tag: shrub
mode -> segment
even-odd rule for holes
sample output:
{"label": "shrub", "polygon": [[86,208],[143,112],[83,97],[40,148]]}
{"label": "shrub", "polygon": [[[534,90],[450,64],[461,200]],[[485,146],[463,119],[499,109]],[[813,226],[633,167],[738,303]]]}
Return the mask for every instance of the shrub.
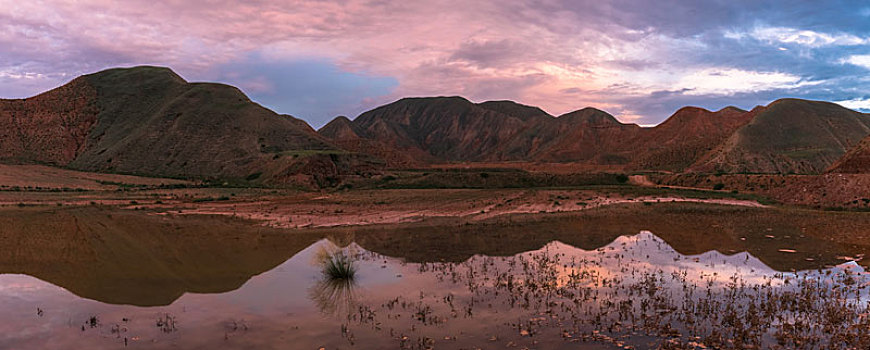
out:
{"label": "shrub", "polygon": [[713,190],[720,190],[724,189],[725,185],[722,183],[718,183],[713,186]]}
{"label": "shrub", "polygon": [[323,270],[323,274],[328,278],[332,280],[351,280],[355,278],[356,269],[351,259],[341,252],[334,253],[326,259]]}

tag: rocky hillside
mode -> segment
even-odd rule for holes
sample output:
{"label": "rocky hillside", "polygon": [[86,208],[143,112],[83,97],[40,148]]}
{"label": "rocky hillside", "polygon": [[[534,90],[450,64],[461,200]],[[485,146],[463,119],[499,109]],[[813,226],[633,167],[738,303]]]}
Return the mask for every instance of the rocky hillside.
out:
{"label": "rocky hillside", "polygon": [[843,157],[832,165],[829,171],[835,173],[870,173],[870,135],[861,141],[858,145],[853,148]]}
{"label": "rocky hillside", "polygon": [[509,161],[589,164],[593,165],[624,166],[633,170],[661,170],[679,172],[698,162],[752,119],[754,114],[732,107],[713,112],[695,107],[683,108],[663,123],[653,128],[643,128],[633,124],[624,124],[606,112],[593,108],[586,108],[555,117],[538,108],[507,101],[493,101],[476,104],[458,97],[404,99],[362,114],[354,121],[339,117],[320,130],[320,134],[349,150],[375,154],[397,167],[410,162],[403,155],[419,163],[475,162],[502,162]]}
{"label": "rocky hillside", "polygon": [[96,122],[99,111],[96,89],[83,78],[79,78],[59,88],[28,99],[0,100],[0,161],[29,161],[65,165],[75,159],[85,148],[85,141],[90,130]]}
{"label": "rocky hillside", "polygon": [[731,106],[715,112],[693,107],[682,108],[660,125],[650,128],[622,123],[602,110],[586,108],[555,117],[536,107],[505,101],[474,103],[459,97],[406,98],[364,113],[353,120],[340,116],[316,132],[304,120],[277,114],[251,101],[238,88],[214,83],[189,83],[167,68],[137,67],[108,70],[80,77],[65,85],[32,98],[0,101],[0,162],[53,164],[79,170],[170,177],[214,179],[274,184],[335,185],[341,177],[372,175],[386,164],[395,168],[415,168],[436,164],[474,162],[498,164],[503,162],[580,164],[596,168],[713,173],[775,173],[868,172],[870,141],[859,142],[870,135],[870,116],[830,103],[786,98],[748,112]]}
{"label": "rocky hillside", "polygon": [[691,167],[690,170],[706,172],[747,173],[780,173],[817,174],[823,172],[866,136],[870,135],[870,116],[850,110],[833,103],[792,99],[780,99],[765,107],[758,107],[751,111],[752,117],[750,122],[739,129],[703,159]]}
{"label": "rocky hillside", "polygon": [[434,157],[416,147],[407,147],[401,148],[393,143],[376,139],[366,138],[359,136],[364,133],[356,127],[348,118],[341,116],[332,120],[318,131],[319,134],[327,138],[334,144],[348,151],[352,152],[368,154],[385,161],[389,165],[396,168],[415,168],[434,161]]}
{"label": "rocky hillside", "polygon": [[419,161],[432,162],[460,162],[539,161],[570,162],[574,161],[607,162],[608,150],[616,147],[624,138],[630,138],[640,129],[637,125],[620,123],[612,116],[602,111],[588,108],[558,117],[554,117],[537,108],[506,101],[493,101],[476,104],[459,97],[439,97],[435,98],[407,98],[362,114],[352,122],[340,117],[321,129],[319,133],[335,142],[344,144],[349,140],[362,140],[376,141],[380,149],[390,149],[392,153],[406,154]]}
{"label": "rocky hillside", "polygon": [[137,67],[125,69],[112,69],[80,77],[61,87],[30,99],[0,101],[1,146],[4,161],[48,163],[88,171],[126,173],[154,176],[244,180],[268,183],[296,183],[325,186],[339,176],[363,174],[374,170],[380,165],[369,157],[350,153],[339,148],[318,134],[304,122],[290,116],[277,114],[251,101],[238,89],[227,85],[208,83],[189,83],[167,68]]}
{"label": "rocky hillside", "polygon": [[[833,103],[785,98],[747,112],[731,106],[715,112],[695,107],[682,108],[660,125],[650,128],[620,122],[608,113],[592,108],[585,108],[555,118],[538,108],[507,101],[493,101],[476,104],[459,97],[403,99],[362,114],[355,120],[339,118],[320,130],[320,134],[351,151],[375,154],[397,167],[404,165],[461,162],[514,162],[577,163],[598,166],[620,166],[632,171],[648,170],[676,172],[728,173],[821,174],[870,133],[870,116],[844,108]],[[860,159],[860,151],[856,150],[853,158]]]}
{"label": "rocky hillside", "polygon": [[525,127],[525,120],[476,105],[461,97],[438,97],[436,98],[406,98],[385,106],[363,113],[352,122],[362,138],[376,140],[404,152],[415,154],[427,154],[431,158],[443,161],[482,161],[493,160],[493,155],[519,131]]}
{"label": "rocky hillside", "polygon": [[580,162],[609,165],[616,164],[624,164],[628,162],[627,151],[630,147],[629,142],[643,129],[635,124],[623,124],[606,112],[593,108],[585,108],[553,118],[542,118],[529,124],[526,128],[516,135],[500,154],[500,159],[519,160],[529,160],[549,162]]}
{"label": "rocky hillside", "polygon": [[662,170],[676,172],[682,171],[696,162],[752,119],[752,115],[738,108],[730,107],[714,112],[705,109],[694,107],[686,107],[679,110],[664,122],[652,128],[645,129],[637,139],[632,142],[634,150],[638,152],[632,161],[631,168],[641,170]]}

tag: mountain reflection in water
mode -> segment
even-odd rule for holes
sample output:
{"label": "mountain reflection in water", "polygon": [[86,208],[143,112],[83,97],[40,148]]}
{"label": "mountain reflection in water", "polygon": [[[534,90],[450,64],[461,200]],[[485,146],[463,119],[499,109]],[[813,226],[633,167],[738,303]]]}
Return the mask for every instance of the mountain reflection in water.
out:
{"label": "mountain reflection in water", "polygon": [[[6,253],[18,258],[0,260],[0,348],[31,349],[77,347],[137,346],[147,348],[421,348],[525,347],[576,348],[578,344],[599,347],[692,347],[698,344],[727,348],[754,345],[864,347],[868,346],[867,275],[859,264],[837,260],[838,255],[857,255],[855,251],[806,238],[782,239],[783,233],[763,227],[764,236],[733,236],[732,232],[675,225],[673,230],[644,231],[623,232],[633,226],[627,217],[616,225],[601,221],[553,220],[506,225],[341,229],[287,233],[220,218],[168,218],[99,211],[63,211],[46,221],[37,212],[3,227],[20,231],[3,236]],[[354,279],[338,281],[324,278],[322,252],[340,252],[353,259]],[[753,247],[738,249],[747,240]],[[786,247],[798,252],[780,252]]]}

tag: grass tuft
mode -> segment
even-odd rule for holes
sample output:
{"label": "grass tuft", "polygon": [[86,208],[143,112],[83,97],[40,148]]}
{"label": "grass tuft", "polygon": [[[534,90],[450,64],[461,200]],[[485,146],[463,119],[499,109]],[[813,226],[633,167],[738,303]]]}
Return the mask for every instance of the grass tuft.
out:
{"label": "grass tuft", "polygon": [[335,280],[352,280],[355,278],[356,270],[352,260],[343,253],[342,252],[338,252],[327,257],[324,263],[323,273],[328,279]]}

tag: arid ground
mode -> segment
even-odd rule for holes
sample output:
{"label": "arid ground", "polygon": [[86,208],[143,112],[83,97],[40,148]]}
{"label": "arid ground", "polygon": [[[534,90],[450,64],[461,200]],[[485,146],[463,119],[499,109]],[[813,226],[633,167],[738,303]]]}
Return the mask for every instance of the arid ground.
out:
{"label": "arid ground", "polygon": [[[870,250],[870,213],[861,211],[828,211],[782,204],[761,196],[691,187],[666,187],[639,175],[612,184],[609,177],[551,178],[562,186],[529,188],[390,188],[384,183],[425,184],[455,180],[454,172],[436,179],[417,173],[353,188],[323,191],[266,188],[120,175],[85,173],[42,166],[1,166],[0,177],[16,178],[15,184],[0,189],[0,277],[6,287],[0,290],[0,332],[23,335],[0,338],[0,347],[43,348],[72,343],[84,347],[131,346],[165,349],[197,347],[258,347],[284,349],[287,341],[309,348],[384,347],[406,349],[479,347],[484,346],[570,348],[580,342],[589,348],[682,348],[825,344],[860,347],[870,343],[862,329],[866,255]],[[333,280],[324,264],[346,264],[348,276]],[[770,323],[789,314],[808,324]],[[481,178],[478,172],[458,176]]]}
{"label": "arid ground", "polygon": [[[519,222],[550,217],[583,217],[607,215],[645,217],[644,212],[655,212],[661,208],[685,208],[685,222],[690,222],[699,215],[713,211],[749,213],[773,220],[768,226],[784,225],[799,226],[802,234],[833,242],[870,247],[870,213],[859,211],[826,211],[805,207],[781,204],[761,196],[706,189],[699,187],[671,187],[645,182],[645,177],[634,177],[622,185],[587,185],[544,188],[418,189],[348,189],[318,192],[288,189],[228,187],[198,182],[122,175],[87,173],[42,166],[24,166],[2,165],[0,169],[0,178],[16,178],[14,184],[0,189],[0,212],[11,212],[20,210],[39,211],[94,207],[106,210],[130,211],[159,216],[223,216],[246,220],[257,226],[279,229],[307,230],[331,228],[380,227],[391,225],[481,225],[508,220]],[[815,224],[799,225],[803,220],[814,220]]]}

